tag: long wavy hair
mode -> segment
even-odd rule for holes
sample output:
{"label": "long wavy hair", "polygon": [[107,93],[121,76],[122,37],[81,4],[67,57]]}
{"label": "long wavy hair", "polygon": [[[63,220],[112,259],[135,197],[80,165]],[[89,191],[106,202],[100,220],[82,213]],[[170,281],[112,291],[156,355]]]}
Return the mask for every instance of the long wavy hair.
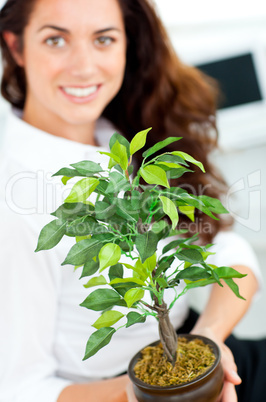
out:
{"label": "long wavy hair", "polygon": [[[121,133],[130,140],[136,132],[152,126],[152,132],[148,137],[146,147],[150,147],[156,142],[171,136],[183,137],[178,144],[178,149],[188,153],[204,164],[206,172],[204,175],[196,166],[194,173],[187,173],[181,178],[175,180],[170,184],[180,186],[196,195],[206,195],[218,198],[227,190],[226,184],[221,176],[210,162],[208,157],[210,152],[217,146],[217,133],[215,116],[219,91],[215,82],[194,67],[183,64],[176,54],[151,0],[118,0],[123,14],[127,38],[127,62],[124,80],[120,91],[107,107],[103,115],[112,122]],[[16,64],[3,38],[3,31],[10,31],[18,35],[20,48],[23,49],[23,33],[37,0],[8,0],[0,13],[0,41],[2,50],[3,70],[1,89],[3,97],[16,107],[23,109],[26,97],[26,81],[24,70]],[[179,227],[188,229],[190,234],[198,232],[202,241],[211,241],[217,232],[230,226],[232,221],[226,219],[214,220],[197,210],[194,224],[184,215],[180,216]],[[140,164],[141,154],[136,154],[136,165]],[[173,151],[175,146],[168,145],[168,151]]]}

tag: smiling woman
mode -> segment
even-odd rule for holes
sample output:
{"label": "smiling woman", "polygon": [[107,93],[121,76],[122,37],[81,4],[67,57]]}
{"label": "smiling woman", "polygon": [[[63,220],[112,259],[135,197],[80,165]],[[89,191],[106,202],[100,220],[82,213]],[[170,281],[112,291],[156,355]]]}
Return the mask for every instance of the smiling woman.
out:
{"label": "smiling woman", "polygon": [[[123,18],[121,11],[116,0],[101,0],[101,8],[98,1],[76,1],[74,9],[72,1],[61,0],[56,2],[56,7],[54,0],[39,0],[34,7],[28,24],[24,32],[24,45],[21,53],[17,46],[17,37],[11,32],[5,32],[4,37],[18,65],[24,69],[27,83],[27,94],[23,117],[24,121],[51,134],[86,143],[94,144],[94,123],[119,90],[123,79],[125,66],[126,40]],[[88,22],[87,15],[91,17]],[[70,20],[69,15],[74,16]]]}
{"label": "smiling woman", "polygon": [[[66,177],[63,184],[51,175],[63,166],[82,160],[108,165],[105,155],[110,137],[116,129],[130,141],[140,131],[152,126],[152,132],[147,136],[146,150],[162,139],[167,141],[167,153],[176,150],[168,137],[183,137],[179,149],[204,164],[206,175],[196,166],[193,175],[190,168],[184,176],[171,179],[171,185],[182,187],[194,195],[219,198],[227,186],[207,157],[217,144],[215,116],[217,89],[215,83],[196,69],[184,65],[177,57],[150,0],[7,0],[0,13],[0,38],[4,70],[1,87],[2,95],[14,108],[9,110],[5,131],[4,156],[0,162],[0,262],[0,323],[1,331],[0,354],[0,400],[12,402],[86,402],[123,402],[131,399],[128,376],[118,376],[125,371],[132,355],[143,346],[156,340],[157,325],[148,320],[141,327],[115,337],[112,344],[86,362],[82,362],[86,340],[93,331],[89,324],[100,316],[94,310],[91,317],[79,305],[88,291],[80,285],[78,268],[73,274],[71,266],[60,267],[69,246],[76,238],[69,237],[69,244],[58,244],[55,250],[49,254],[34,253],[39,232],[59,205],[64,192],[69,190]],[[191,234],[199,232],[200,241],[217,242],[217,259],[212,264],[234,266],[239,270],[249,273],[248,280],[241,279],[241,292],[248,302],[244,303],[218,288],[213,288],[210,301],[195,328],[198,333],[206,333],[222,347],[226,393],[223,402],[236,402],[234,385],[240,382],[231,352],[224,344],[225,339],[247,309],[258,286],[260,274],[253,252],[245,241],[229,231],[230,223],[219,220],[209,220],[208,216],[200,212],[195,214],[195,221],[191,222],[184,207],[177,226]],[[172,321],[177,329],[182,327],[189,312],[188,299],[184,296],[172,311]],[[248,401],[260,402],[252,387],[241,391]],[[141,154],[135,152],[134,167],[140,164]],[[85,203],[82,208],[89,208],[91,204]],[[260,395],[260,388],[253,382]]]}

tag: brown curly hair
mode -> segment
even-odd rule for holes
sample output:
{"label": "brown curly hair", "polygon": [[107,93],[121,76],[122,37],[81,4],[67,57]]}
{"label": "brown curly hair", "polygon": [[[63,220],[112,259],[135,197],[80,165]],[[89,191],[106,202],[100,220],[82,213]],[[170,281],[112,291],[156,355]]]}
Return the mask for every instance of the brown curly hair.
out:
{"label": "brown curly hair", "polygon": [[[124,17],[127,40],[127,62],[124,80],[120,91],[107,107],[103,114],[107,118],[130,140],[137,132],[151,126],[153,131],[148,137],[146,147],[150,147],[156,142],[171,136],[183,137],[178,144],[178,150],[185,151],[204,164],[206,172],[204,175],[196,166],[194,173],[188,173],[170,184],[181,186],[191,193],[219,198],[228,189],[223,179],[209,161],[208,155],[217,145],[217,133],[215,116],[219,91],[215,82],[194,67],[183,64],[177,56],[171,44],[167,34],[157,14],[153,3],[149,0],[118,0]],[[21,49],[23,49],[23,35],[24,29],[28,22],[36,0],[8,0],[0,13],[0,40],[4,67],[1,88],[2,96],[16,107],[23,109],[26,97],[26,82],[24,70],[15,63],[3,38],[3,31],[10,31],[18,35],[20,42]],[[230,226],[232,221],[222,219],[215,221],[199,211],[197,211],[194,224],[184,215],[180,216],[179,226],[188,228],[190,234],[199,232],[202,240],[210,242],[217,232]],[[136,163],[140,164],[141,154],[136,154]],[[175,150],[176,145],[168,145],[168,151]]]}

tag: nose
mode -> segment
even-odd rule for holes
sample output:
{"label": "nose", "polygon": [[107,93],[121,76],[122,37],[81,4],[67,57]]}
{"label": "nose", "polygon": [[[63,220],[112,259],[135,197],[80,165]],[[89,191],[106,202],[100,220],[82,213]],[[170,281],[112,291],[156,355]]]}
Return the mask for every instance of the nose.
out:
{"label": "nose", "polygon": [[72,48],[69,59],[68,66],[70,74],[74,77],[82,78],[86,79],[94,75],[98,71],[97,62],[97,55],[95,49],[87,42],[77,44]]}

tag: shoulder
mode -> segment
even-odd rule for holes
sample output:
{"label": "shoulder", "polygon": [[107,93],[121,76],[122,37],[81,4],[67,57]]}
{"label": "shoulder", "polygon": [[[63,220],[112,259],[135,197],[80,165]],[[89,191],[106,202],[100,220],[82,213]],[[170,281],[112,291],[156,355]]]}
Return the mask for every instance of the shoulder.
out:
{"label": "shoulder", "polygon": [[217,251],[222,248],[231,246],[239,247],[243,247],[248,246],[249,248],[249,244],[247,240],[240,235],[235,232],[230,230],[231,231],[221,231],[215,236],[213,242],[215,246],[216,244],[217,250]]}
{"label": "shoulder", "polygon": [[246,254],[251,253],[249,254],[254,254],[254,250],[250,244],[244,237],[233,231],[220,231],[215,237],[213,241],[214,245],[214,247],[217,253],[226,253],[234,255],[238,255],[243,253]]}
{"label": "shoulder", "polygon": [[238,234],[232,231],[220,231],[215,237],[213,241],[214,244],[211,250],[217,254],[210,256],[210,260],[216,265],[220,266],[224,266],[243,265],[249,267],[257,275],[259,275],[260,270],[258,261],[255,253],[252,247],[247,240]]}

